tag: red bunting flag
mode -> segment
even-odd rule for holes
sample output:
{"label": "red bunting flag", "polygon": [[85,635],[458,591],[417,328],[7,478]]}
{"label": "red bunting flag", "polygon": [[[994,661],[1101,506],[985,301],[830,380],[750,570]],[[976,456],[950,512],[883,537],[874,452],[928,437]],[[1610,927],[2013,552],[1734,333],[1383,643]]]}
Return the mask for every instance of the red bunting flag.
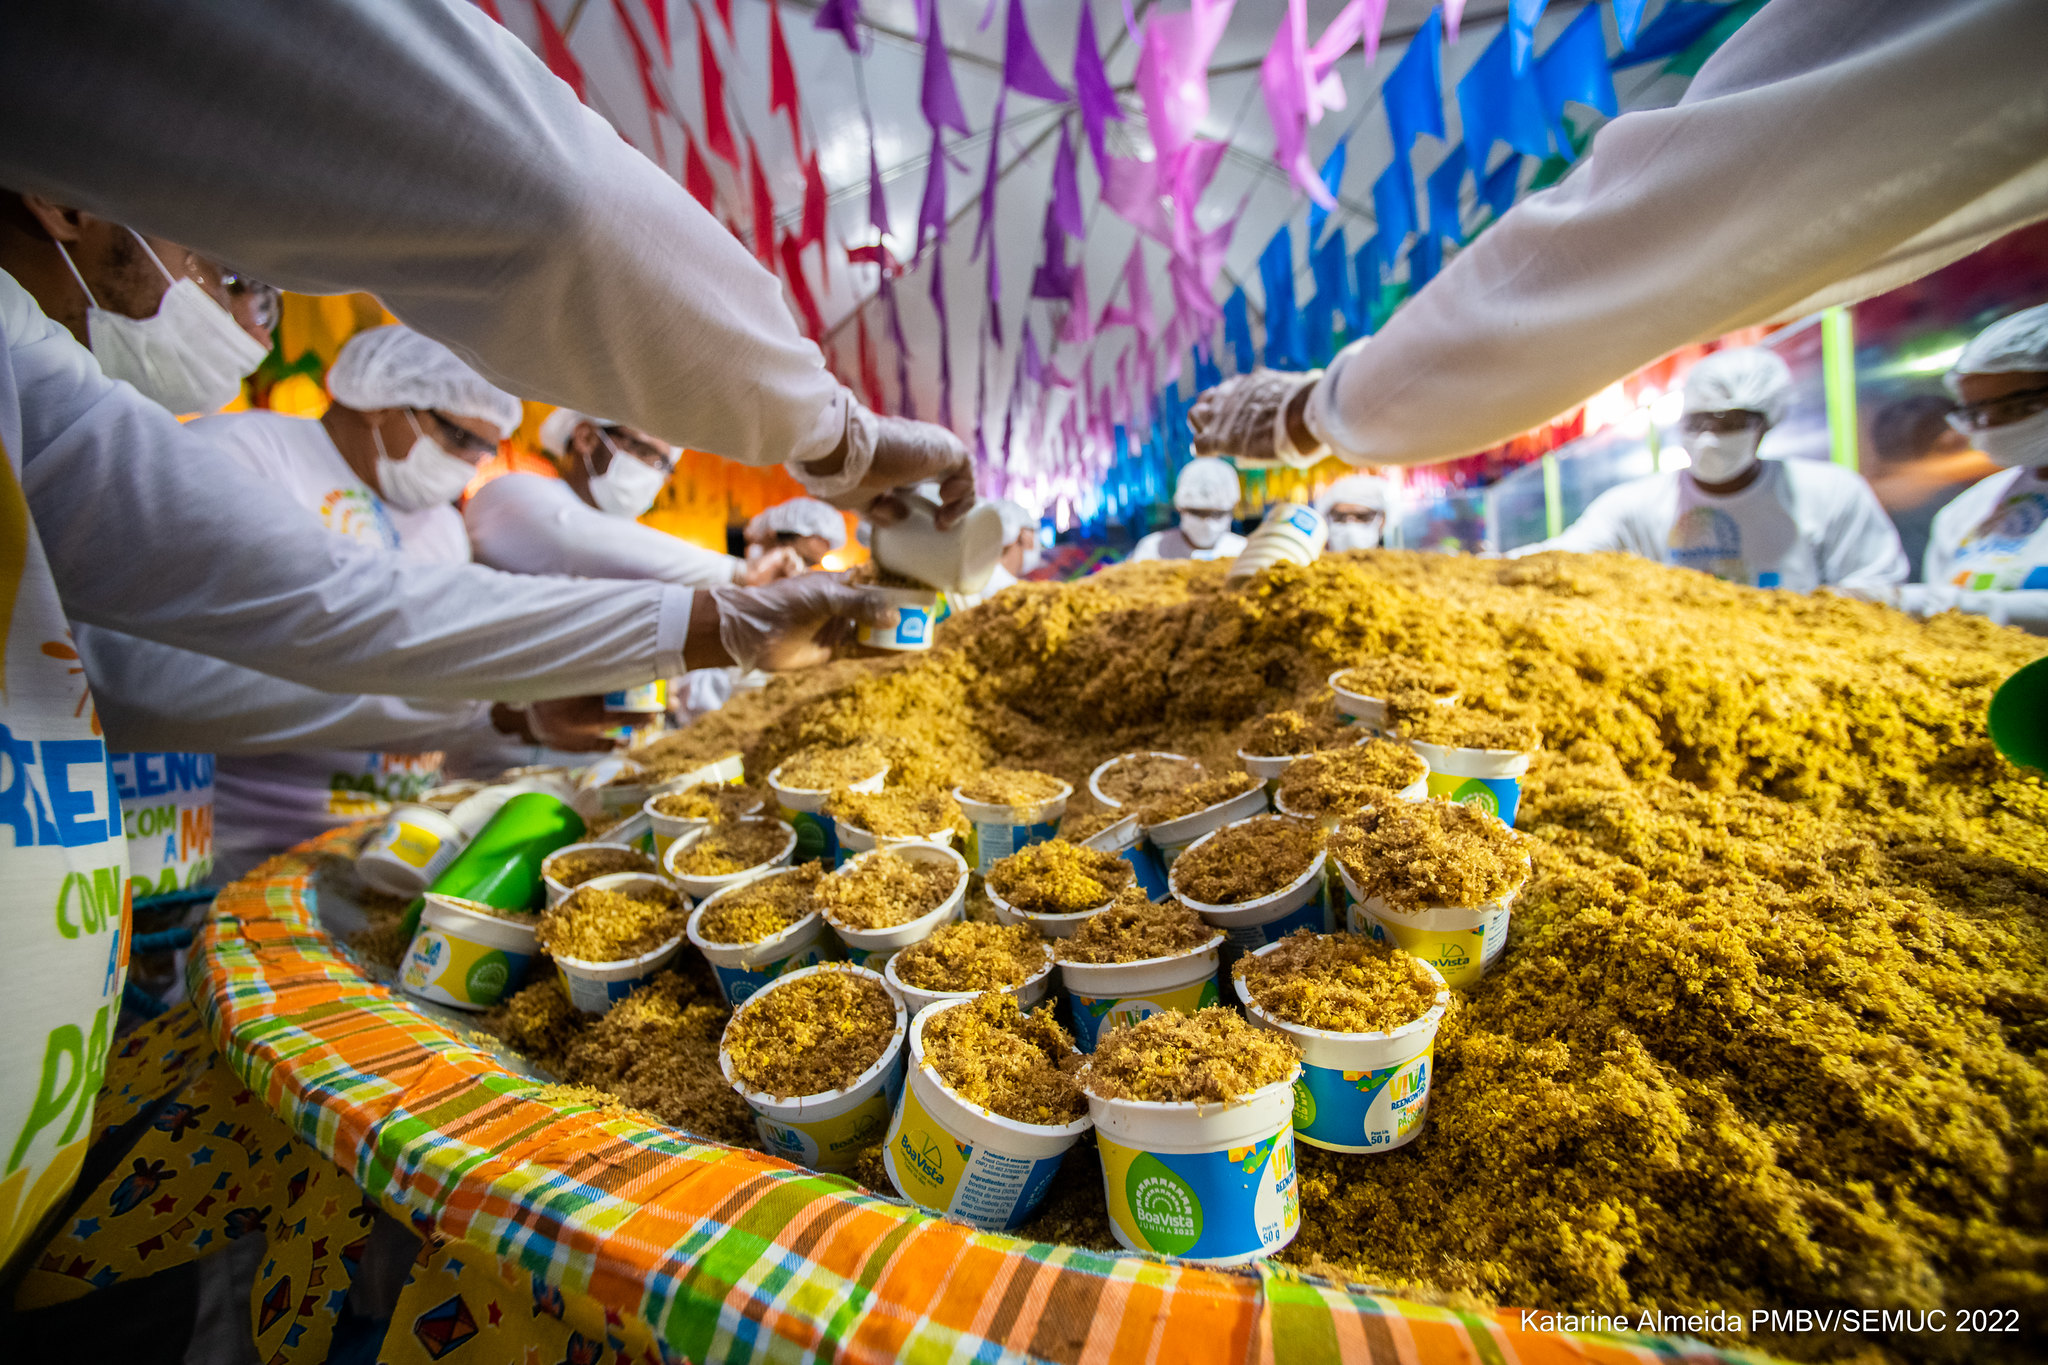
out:
{"label": "red bunting flag", "polygon": [[541,37],[543,59],[550,71],[570,86],[580,101],[585,100],[585,77],[566,40],[542,0],[534,0],[533,6]]}
{"label": "red bunting flag", "polygon": [[704,137],[710,151],[737,170],[740,166],[738,151],[726,111],[724,77],[711,43],[701,9],[693,4],[697,33],[701,87],[704,110]]}
{"label": "red bunting flag", "polygon": [[624,0],[612,0],[620,24],[628,38],[643,91],[657,164],[666,166],[665,146],[658,117],[658,112],[673,112],[654,75],[651,56],[628,14]]}
{"label": "red bunting flag", "polygon": [[685,188],[710,214],[716,215],[716,185],[707,163],[688,127],[683,125],[686,143]]}
{"label": "red bunting flag", "polygon": [[859,376],[866,403],[871,410],[878,413],[886,412],[886,399],[864,309],[857,314],[857,337]]}
{"label": "red bunting flag", "polygon": [[820,339],[824,331],[823,320],[804,274],[802,260],[803,243],[795,235],[783,234],[780,243],[780,253],[783,270],[807,333],[814,340]]}
{"label": "red bunting flag", "polygon": [[769,0],[770,112],[786,112],[789,120],[794,154],[801,161],[803,153],[800,119],[799,99],[793,65],[785,40],[780,14],[779,0]]}
{"label": "red bunting flag", "polygon": [[800,234],[800,245],[818,245],[822,281],[829,284],[829,259],[826,247],[827,196],[817,153],[815,147],[804,163],[804,195]]}
{"label": "red bunting flag", "polygon": [[732,13],[731,0],[716,0],[717,8],[729,42],[733,40],[734,35]]}
{"label": "red bunting flag", "polygon": [[504,21],[500,12],[494,0],[474,0],[475,5],[494,21],[502,26]]}
{"label": "red bunting flag", "polygon": [[773,200],[755,143],[750,135],[747,139],[748,163],[754,245],[757,257],[773,271],[775,257],[775,229]]}
{"label": "red bunting flag", "polygon": [[669,20],[668,0],[643,0],[652,26],[662,51],[664,65],[673,66],[673,58]]}

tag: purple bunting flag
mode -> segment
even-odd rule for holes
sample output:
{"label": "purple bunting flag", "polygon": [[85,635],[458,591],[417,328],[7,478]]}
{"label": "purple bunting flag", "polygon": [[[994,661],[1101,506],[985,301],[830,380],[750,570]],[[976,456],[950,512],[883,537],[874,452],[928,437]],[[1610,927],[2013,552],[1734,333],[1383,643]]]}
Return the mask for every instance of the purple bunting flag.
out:
{"label": "purple bunting flag", "polygon": [[939,22],[936,0],[919,0],[920,39],[925,45],[921,94],[921,111],[935,132],[944,126],[964,135],[970,130],[951,71],[949,54],[945,48]]}
{"label": "purple bunting flag", "polygon": [[857,54],[861,51],[859,28],[862,19],[859,0],[825,0],[815,16],[813,29],[838,32],[850,50]]}
{"label": "purple bunting flag", "polygon": [[1096,40],[1090,4],[1079,5],[1079,27],[1075,58],[1074,77],[1077,97],[1087,135],[1100,173],[1107,175],[1108,155],[1106,151],[1104,128],[1108,121],[1121,121],[1123,116],[1115,94],[1105,72]]}
{"label": "purple bunting flag", "polygon": [[1081,237],[1086,232],[1078,183],[1076,160],[1067,124],[1063,121],[1053,170],[1051,212],[1061,230],[1070,236]]}
{"label": "purple bunting flag", "polygon": [[1026,95],[1055,102],[1065,102],[1070,95],[1050,73],[1039,54],[1026,24],[1023,0],[1009,0],[1006,22],[1003,80],[1005,87]]}

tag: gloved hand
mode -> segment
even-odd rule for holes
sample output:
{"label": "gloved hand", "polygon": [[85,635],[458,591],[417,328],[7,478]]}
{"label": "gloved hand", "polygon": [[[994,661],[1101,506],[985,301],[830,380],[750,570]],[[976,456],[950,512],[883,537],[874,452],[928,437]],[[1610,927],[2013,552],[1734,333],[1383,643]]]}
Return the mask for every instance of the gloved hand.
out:
{"label": "gloved hand", "polygon": [[822,460],[785,465],[811,495],[844,509],[864,512],[883,525],[901,518],[905,508],[891,496],[896,490],[927,482],[939,483],[941,508],[936,520],[941,529],[949,527],[974,504],[973,468],[967,447],[952,432],[934,424],[875,414],[849,396],[846,436],[840,447]]}
{"label": "gloved hand", "polygon": [[807,568],[802,556],[790,547],[782,546],[766,550],[745,562],[735,582],[742,587],[758,587],[805,573]]}
{"label": "gloved hand", "polygon": [[1309,393],[1323,372],[1295,373],[1259,369],[1229,379],[1199,396],[1187,417],[1197,454],[1233,456],[1253,460],[1277,460],[1305,468],[1323,457],[1327,450],[1310,432],[1303,418]]}
{"label": "gloved hand", "polygon": [[784,671],[815,666],[829,659],[833,645],[848,636],[856,623],[882,627],[894,624],[896,611],[879,589],[851,587],[840,574],[810,572],[761,587],[716,588],[708,590],[720,613],[719,636],[725,650],[739,668]]}
{"label": "gloved hand", "polygon": [[616,747],[609,731],[620,722],[606,711],[602,695],[545,700],[517,708],[500,702],[492,707],[492,723],[496,729],[535,745],[571,752],[604,752]]}

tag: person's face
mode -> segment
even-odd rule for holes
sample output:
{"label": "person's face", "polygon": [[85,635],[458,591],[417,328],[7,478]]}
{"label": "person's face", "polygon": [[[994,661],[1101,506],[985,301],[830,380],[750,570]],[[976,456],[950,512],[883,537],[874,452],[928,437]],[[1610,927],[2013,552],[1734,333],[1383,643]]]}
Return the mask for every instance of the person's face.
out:
{"label": "person's face", "polygon": [[1024,530],[1004,548],[1000,561],[1005,570],[1014,577],[1021,577],[1024,572],[1024,564],[1028,550],[1037,543],[1037,527],[1032,527]]}
{"label": "person's face", "polygon": [[424,435],[447,453],[475,466],[496,452],[498,444],[496,429],[484,419],[443,413],[437,410],[394,408],[363,414],[379,433],[385,453],[394,463],[407,459],[417,438]]}
{"label": "person's face", "polygon": [[623,425],[613,425],[600,428],[596,423],[584,422],[577,427],[571,439],[571,448],[585,463],[592,477],[601,476],[609,470],[616,451],[619,456],[634,458],[666,475],[672,468],[674,449],[666,443],[635,428]]}
{"label": "person's face", "polygon": [[1329,519],[1333,524],[1345,524],[1371,527],[1380,524],[1383,519],[1382,513],[1377,509],[1368,506],[1344,503],[1339,503],[1330,508]]}
{"label": "person's face", "polygon": [[1960,401],[1950,423],[1965,433],[2015,423],[2048,409],[2048,371],[2024,371],[2008,373],[1960,375],[1957,380]]}
{"label": "person's face", "polygon": [[[131,232],[128,228],[84,211],[59,206],[35,196],[23,196],[23,202],[50,237],[64,248],[99,308],[135,319],[154,317],[166,292],[177,279],[191,279],[230,314],[260,344],[270,348],[280,300],[275,289],[224,267],[201,254],[168,239]],[[164,268],[160,271],[143,248],[145,240]]]}

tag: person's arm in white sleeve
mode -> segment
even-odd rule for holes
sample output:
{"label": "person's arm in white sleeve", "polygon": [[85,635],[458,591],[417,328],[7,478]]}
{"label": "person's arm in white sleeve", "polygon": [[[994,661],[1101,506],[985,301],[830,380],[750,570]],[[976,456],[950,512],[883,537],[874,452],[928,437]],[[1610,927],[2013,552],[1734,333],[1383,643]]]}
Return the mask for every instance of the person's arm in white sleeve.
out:
{"label": "person's arm in white sleeve", "polygon": [[1547,551],[1560,551],[1578,553],[1619,552],[1632,549],[1625,524],[1625,515],[1629,501],[1626,484],[1608,490],[1594,499],[1574,522],[1555,537],[1507,552],[1509,557],[1516,558]]}
{"label": "person's arm in white sleeve", "polygon": [[2048,635],[2048,590],[2028,589],[2006,591],[1968,590],[1944,584],[1915,583],[1898,585],[1868,595],[1874,600],[1882,601],[1921,619],[1949,610],[1981,615],[2001,625],[2014,626],[2035,635]]}
{"label": "person's arm in white sleeve", "polygon": [[507,31],[463,0],[300,0],[281,6],[229,0],[195,9],[172,0],[22,0],[0,20],[0,182],[175,240],[284,288],[315,295],[366,289],[410,325],[450,345],[502,388],[634,425],[674,442],[755,466],[829,456],[847,432],[847,395],[793,321],[776,278],[661,168],[634,149]]}
{"label": "person's arm in white sleeve", "polygon": [[1842,480],[1841,502],[1830,517],[1826,543],[1822,548],[1823,584],[1845,589],[1867,589],[1902,584],[1910,576],[1910,565],[1895,527],[1868,483],[1859,476],[1848,474]]}
{"label": "person's arm in white sleeve", "polygon": [[1608,384],[1680,346],[1886,290],[1959,258],[1999,235],[2048,214],[2048,6],[2037,0],[1773,0],[1709,60],[1677,107],[1624,114],[1598,131],[1591,152],[1560,185],[1527,198],[1492,226],[1373,335],[1342,351],[1306,401],[1307,428],[1345,459],[1362,464],[1416,464],[1481,450],[1549,420]]}
{"label": "person's arm in white sleeve", "polygon": [[94,702],[109,745],[118,750],[193,750],[229,754],[265,754],[312,748],[432,750],[509,737],[491,724],[492,704],[484,701],[434,701],[377,695],[338,694],[286,681],[210,657],[90,626],[76,625],[73,638],[93,690]]}
{"label": "person's arm in white sleeve", "polygon": [[584,577],[663,581],[694,587],[726,586],[737,581],[745,561],[712,551],[641,523],[607,515],[587,506],[555,481],[532,475],[510,474],[492,480],[469,498],[463,516],[477,561],[514,572],[565,574]]}

